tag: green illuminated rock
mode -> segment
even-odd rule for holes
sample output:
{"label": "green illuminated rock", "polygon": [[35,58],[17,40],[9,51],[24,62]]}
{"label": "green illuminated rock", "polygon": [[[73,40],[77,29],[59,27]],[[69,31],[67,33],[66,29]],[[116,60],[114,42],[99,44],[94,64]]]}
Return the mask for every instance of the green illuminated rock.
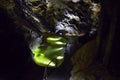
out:
{"label": "green illuminated rock", "polygon": [[36,48],[32,50],[33,56],[33,58],[36,64],[38,64],[40,66],[57,67],[62,63],[64,59],[64,55],[65,51],[64,47],[66,44],[66,39],[63,38],[58,36],[50,36],[46,38],[46,44],[41,45],[41,46]]}

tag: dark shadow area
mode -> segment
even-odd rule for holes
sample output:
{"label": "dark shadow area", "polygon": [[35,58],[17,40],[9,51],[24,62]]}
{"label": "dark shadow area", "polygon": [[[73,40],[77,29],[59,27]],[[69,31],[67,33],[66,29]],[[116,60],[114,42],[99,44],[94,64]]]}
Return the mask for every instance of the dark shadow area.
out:
{"label": "dark shadow area", "polygon": [[[0,80],[31,80],[36,79],[32,77],[34,76],[34,77],[38,76],[42,78],[42,75],[36,73],[38,73],[43,72],[43,68],[40,68],[33,63],[32,60],[30,53],[30,51],[24,38],[24,34],[23,36],[20,32],[19,34],[19,30],[16,29],[16,25],[14,24],[12,19],[10,18],[5,10],[1,9],[0,10],[0,58],[1,56],[0,61]],[[29,77],[29,75],[31,79],[24,79],[28,77]]]}
{"label": "dark shadow area", "polygon": [[111,76],[120,77],[120,62],[119,64],[120,58],[120,24],[119,20],[120,21],[119,9],[118,5],[119,7],[119,3],[118,1],[110,0],[106,0],[102,2],[101,17],[100,26],[101,24],[100,33],[100,41],[98,53],[98,58],[97,56],[96,61],[98,61],[98,63],[102,63],[103,64],[107,67],[108,71],[109,72]]}

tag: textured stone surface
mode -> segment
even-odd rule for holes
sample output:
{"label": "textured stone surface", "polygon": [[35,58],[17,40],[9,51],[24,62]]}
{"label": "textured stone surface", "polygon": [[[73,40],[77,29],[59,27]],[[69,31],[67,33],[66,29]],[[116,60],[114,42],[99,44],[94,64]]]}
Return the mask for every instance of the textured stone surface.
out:
{"label": "textured stone surface", "polygon": [[[93,40],[89,42],[79,49],[74,55],[72,59],[73,64],[73,66],[74,64],[73,69],[71,73],[72,75],[71,80],[79,80],[83,78],[83,80],[84,80],[85,77],[89,75],[86,75],[86,72],[84,71],[88,70],[89,66],[92,64],[96,54],[97,46],[96,40]],[[79,77],[81,78],[78,78]]]}
{"label": "textured stone surface", "polygon": [[83,47],[79,49],[73,57],[72,59],[73,65],[74,65],[72,70],[71,72],[71,76],[70,80],[119,80],[114,77],[112,75],[112,78],[108,72],[107,68],[103,65],[98,63],[99,64],[95,63],[95,58],[97,54],[98,44],[96,39],[94,40],[93,40],[84,45]]}

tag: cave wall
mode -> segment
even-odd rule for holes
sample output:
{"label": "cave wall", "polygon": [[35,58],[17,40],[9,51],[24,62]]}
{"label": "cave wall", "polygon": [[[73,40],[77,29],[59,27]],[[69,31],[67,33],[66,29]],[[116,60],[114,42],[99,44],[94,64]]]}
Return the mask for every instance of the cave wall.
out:
{"label": "cave wall", "polygon": [[74,66],[72,71],[71,72],[71,76],[70,80],[119,80],[120,78],[120,66],[119,62],[120,44],[119,40],[120,40],[119,34],[120,36],[119,19],[119,14],[118,5],[119,5],[117,1],[109,0],[104,0],[104,1],[100,3],[102,3],[101,9],[100,22],[98,31],[98,35],[97,35],[96,39],[92,40],[87,43],[81,48],[76,52],[72,59],[73,64]]}

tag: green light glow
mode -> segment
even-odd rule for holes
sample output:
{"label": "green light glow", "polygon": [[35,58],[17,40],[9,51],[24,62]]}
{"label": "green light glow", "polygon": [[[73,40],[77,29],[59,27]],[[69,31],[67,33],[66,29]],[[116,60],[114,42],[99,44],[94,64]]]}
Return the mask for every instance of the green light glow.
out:
{"label": "green light glow", "polygon": [[34,59],[35,63],[41,66],[45,66],[49,64],[49,66],[54,67],[55,65],[55,63],[53,62],[43,54],[39,55],[41,56],[36,56],[38,55],[34,56]]}
{"label": "green light glow", "polygon": [[58,36],[51,36],[53,37],[49,36],[51,37],[47,37],[46,41],[49,43],[56,45],[58,45],[65,46],[66,44],[66,39],[63,38]]}
{"label": "green light glow", "polygon": [[41,49],[38,48],[32,51],[34,55],[38,55],[40,53]]}
{"label": "green light glow", "polygon": [[55,44],[62,45],[66,45],[66,43],[58,41],[59,42],[55,42]]}
{"label": "green light glow", "polygon": [[57,59],[63,59],[65,57],[61,56],[58,56]]}
{"label": "green light glow", "polygon": [[64,58],[64,54],[65,50],[64,47],[66,44],[66,40],[64,38],[57,36],[50,36],[52,37],[47,37],[46,40],[47,43],[51,43],[50,44],[41,46],[32,50],[33,56],[33,58],[36,64],[40,66],[56,67],[57,67],[62,64]]}
{"label": "green light glow", "polygon": [[57,41],[61,39],[61,37],[55,37],[57,38],[49,37],[46,39],[49,41]]}

